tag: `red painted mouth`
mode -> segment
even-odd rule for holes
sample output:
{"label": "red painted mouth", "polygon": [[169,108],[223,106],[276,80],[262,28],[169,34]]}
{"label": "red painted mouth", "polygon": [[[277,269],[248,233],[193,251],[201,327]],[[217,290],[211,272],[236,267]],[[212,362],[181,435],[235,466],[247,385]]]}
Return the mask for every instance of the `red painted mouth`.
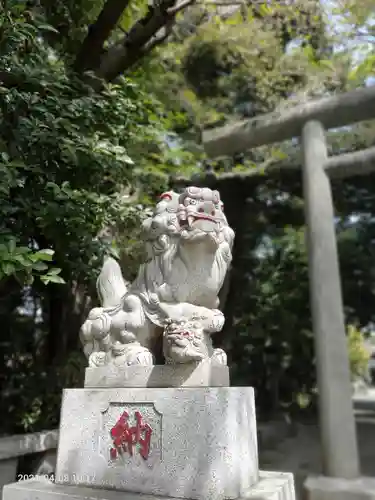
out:
{"label": "red painted mouth", "polygon": [[211,222],[214,224],[218,223],[217,222],[214,218],[209,215],[199,214],[200,215],[196,214],[192,215],[192,214],[187,216],[187,218],[183,218],[185,219],[180,218],[180,225],[183,227],[187,227],[185,226],[191,227],[192,224],[197,221],[202,220],[206,221]]}
{"label": "red painted mouth", "polygon": [[170,339],[171,338],[187,337],[191,337],[195,334],[193,332],[189,331],[181,331],[179,332],[175,332],[171,334],[169,334]]}
{"label": "red painted mouth", "polygon": [[211,222],[217,222],[213,218],[209,216],[200,215],[198,216],[193,216],[195,220],[207,220]]}

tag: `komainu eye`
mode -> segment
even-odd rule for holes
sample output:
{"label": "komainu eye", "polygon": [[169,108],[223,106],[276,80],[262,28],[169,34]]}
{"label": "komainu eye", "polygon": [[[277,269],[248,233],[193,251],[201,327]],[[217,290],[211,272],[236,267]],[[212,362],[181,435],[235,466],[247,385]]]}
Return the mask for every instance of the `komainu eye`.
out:
{"label": "komainu eye", "polygon": [[189,202],[190,205],[194,205],[197,204],[197,200],[193,199],[190,199]]}

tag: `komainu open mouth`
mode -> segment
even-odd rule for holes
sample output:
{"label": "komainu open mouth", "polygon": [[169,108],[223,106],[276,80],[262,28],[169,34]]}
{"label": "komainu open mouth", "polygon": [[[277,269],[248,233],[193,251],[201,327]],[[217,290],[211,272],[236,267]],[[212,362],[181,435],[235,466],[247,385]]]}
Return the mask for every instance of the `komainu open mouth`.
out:
{"label": "komainu open mouth", "polygon": [[218,223],[215,218],[205,214],[193,214],[195,215],[190,214],[187,218],[184,217],[180,217],[180,224],[181,228],[186,229],[199,229],[205,232],[212,232],[217,230],[217,225]]}

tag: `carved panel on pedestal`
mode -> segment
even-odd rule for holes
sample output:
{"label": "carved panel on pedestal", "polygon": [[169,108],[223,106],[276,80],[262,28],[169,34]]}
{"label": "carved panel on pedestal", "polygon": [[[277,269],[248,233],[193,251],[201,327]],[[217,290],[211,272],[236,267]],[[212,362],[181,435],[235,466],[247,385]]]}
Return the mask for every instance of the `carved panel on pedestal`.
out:
{"label": "carved panel on pedestal", "polygon": [[133,467],[135,466],[152,468],[155,463],[162,461],[162,415],[155,408],[154,404],[150,403],[110,403],[107,409],[102,412],[102,431],[99,440],[99,447],[100,453],[108,462],[108,466],[126,466]]}

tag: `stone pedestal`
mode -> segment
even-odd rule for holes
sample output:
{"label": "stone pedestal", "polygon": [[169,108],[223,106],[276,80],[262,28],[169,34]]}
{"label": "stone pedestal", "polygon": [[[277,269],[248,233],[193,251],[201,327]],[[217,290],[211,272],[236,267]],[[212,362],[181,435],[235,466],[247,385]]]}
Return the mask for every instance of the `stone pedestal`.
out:
{"label": "stone pedestal", "polygon": [[[62,485],[58,485],[46,480],[41,479],[39,480],[29,480],[5,486],[4,489],[3,500],[114,500],[165,500],[163,497],[144,495],[128,492],[124,492],[102,489]],[[295,500],[293,477],[292,474],[276,472],[264,472],[260,471],[259,480],[256,486],[251,489],[246,493],[244,498],[251,500]],[[178,500],[170,498],[169,500]]]}
{"label": "stone pedestal", "polygon": [[[257,500],[295,500],[293,478],[291,474],[259,472],[254,394],[253,388],[223,386],[228,375],[227,368],[205,362],[189,366],[159,367],[106,368],[86,371],[85,389],[69,389],[64,391],[62,406],[57,464],[54,483],[43,479],[9,485],[4,489],[3,500],[88,500],[149,500],[156,499],[219,500],[247,498]],[[152,387],[156,380],[162,387]],[[207,387],[213,380],[217,387]],[[118,387],[123,379],[125,387]],[[184,386],[175,387],[177,381]]]}
{"label": "stone pedestal", "polygon": [[[127,389],[72,389],[64,391],[61,418],[59,446],[55,482],[61,484],[73,484],[129,491],[146,494],[199,500],[222,499],[234,499],[241,496],[258,481],[258,464],[254,397],[252,388],[206,388]],[[122,432],[119,428],[119,422],[126,411],[124,423],[135,429],[132,438],[134,444],[125,443],[125,449],[117,449],[111,434]],[[139,420],[137,437],[137,411]]]}
{"label": "stone pedestal", "polygon": [[227,387],[230,385],[229,376],[229,370],[228,366],[210,363],[210,360],[204,360],[198,363],[189,363],[177,365],[163,365],[147,366],[137,365],[121,367],[111,367],[107,366],[91,368],[86,368],[84,388],[124,388],[129,387],[133,388],[142,387],[156,388],[185,387]]}

